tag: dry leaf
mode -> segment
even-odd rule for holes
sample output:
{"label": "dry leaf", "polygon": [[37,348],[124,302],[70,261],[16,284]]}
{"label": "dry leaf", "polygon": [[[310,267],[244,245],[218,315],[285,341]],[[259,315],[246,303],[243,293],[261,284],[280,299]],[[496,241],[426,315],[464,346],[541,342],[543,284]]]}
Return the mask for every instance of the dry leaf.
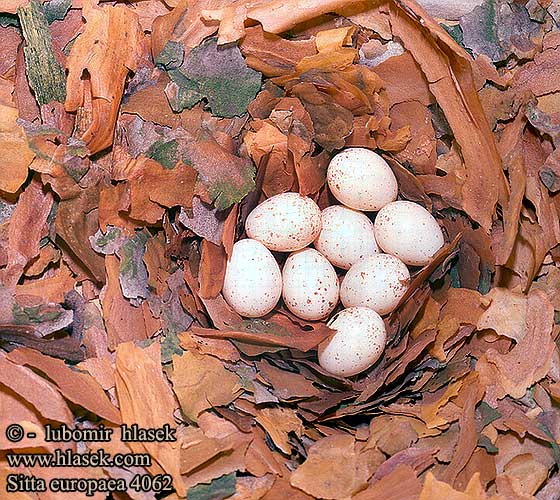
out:
{"label": "dry leaf", "polygon": [[484,298],[490,302],[489,308],[479,317],[477,324],[477,329],[481,330],[487,328],[493,329],[496,333],[513,339],[517,342],[521,341],[525,334],[525,330],[527,311],[527,297],[506,289],[494,288]]}
{"label": "dry leaf", "polygon": [[502,354],[493,349],[488,350],[483,361],[493,366],[497,370],[498,382],[495,389],[497,397],[501,398],[507,394],[519,399],[531,385],[545,376],[550,366],[555,345],[552,338],[553,308],[544,294],[539,291],[534,291],[528,297],[524,336],[510,352]]}
{"label": "dry leaf", "polygon": [[20,396],[36,408],[44,418],[64,423],[70,426],[73,424],[73,417],[67,405],[58,391],[53,384],[33,372],[32,370],[11,362],[5,356],[0,356],[1,379],[1,383]]}
{"label": "dry leaf", "polygon": [[363,489],[370,474],[360,456],[355,449],[355,442],[353,437],[345,434],[336,434],[317,441],[309,450],[307,460],[291,475],[290,484],[315,497],[330,499],[345,499]]}
{"label": "dry leaf", "polygon": [[200,289],[200,296],[203,298],[215,298],[221,291],[225,274],[227,261],[227,256],[224,248],[208,241],[205,238],[202,243],[200,267],[199,271]]}
{"label": "dry leaf", "polygon": [[[165,424],[175,431],[176,426],[173,416],[175,405],[172,393],[161,367],[160,346],[156,343],[146,349],[142,349],[129,342],[118,344],[116,355],[116,389],[119,401],[123,422],[131,427],[134,423],[143,428],[162,428]],[[172,476],[174,486],[178,494],[182,496],[186,495],[186,489],[180,474],[180,442],[135,442],[129,444],[136,453],[148,452],[154,460],[153,464],[149,469],[156,473],[164,471]]]}
{"label": "dry leaf", "polygon": [[224,368],[223,364],[217,359],[207,355],[202,355],[187,350],[182,355],[173,357],[173,374],[172,379],[173,389],[180,403],[182,411],[189,420],[196,422],[199,414],[206,409],[216,406],[226,406],[234,400],[242,391],[239,377]]}
{"label": "dry leaf", "polygon": [[107,276],[107,283],[101,295],[101,300],[104,320],[106,326],[109,346],[112,351],[121,343],[133,340],[144,340],[150,338],[142,309],[134,306],[122,295],[119,278],[120,268],[118,258],[112,255],[106,255],[105,261]]}
{"label": "dry leaf", "polygon": [[422,487],[421,482],[417,479],[416,474],[412,468],[406,465],[399,465],[397,468],[378,481],[371,484],[364,490],[353,496],[357,500],[418,500]]}
{"label": "dry leaf", "polygon": [[279,408],[264,408],[258,412],[255,419],[267,432],[277,447],[286,454],[289,455],[292,447],[287,436],[290,432],[294,432],[296,436],[300,436],[303,431],[302,423],[293,410],[277,407]]}
{"label": "dry leaf", "polygon": [[495,495],[491,497],[487,496],[482,487],[478,473],[474,474],[470,480],[464,492],[459,492],[446,483],[437,480],[430,471],[428,472],[424,484],[419,500],[432,500],[438,498],[444,498],[450,500],[502,500],[502,497]]}
{"label": "dry leaf", "polygon": [[99,8],[92,4],[92,0],[84,0],[83,15],[86,21],[85,30],[73,44],[67,60],[68,77],[65,107],[67,111],[74,112],[87,105],[91,105],[91,122],[81,137],[88,147],[90,154],[96,153],[112,145],[114,129],[126,79],[130,71],[135,71],[142,51],[142,35],[137,14],[123,6],[104,6]]}
{"label": "dry leaf", "polygon": [[[472,71],[470,62],[460,48],[440,26],[417,10],[412,3],[406,2],[406,12],[395,7],[390,10],[394,33],[399,36],[422,69],[428,81],[430,90],[443,110],[462,152],[466,167],[466,179],[461,191],[464,197],[463,208],[470,217],[489,231],[497,202],[503,202],[506,195],[506,186],[496,145],[483,113],[481,105],[472,83]],[[416,22],[421,19],[430,32],[430,39],[426,38]],[[446,59],[449,53],[452,60]]]}
{"label": "dry leaf", "polygon": [[[47,231],[46,222],[53,204],[53,197],[51,193],[45,192],[39,181],[34,179],[20,196],[19,201],[10,220],[7,237],[9,245],[7,252],[7,266],[0,271],[0,279],[5,287],[14,289],[26,265],[40,253],[40,240]],[[22,238],[22,228],[26,228],[26,232],[29,237]]]}
{"label": "dry leaf", "polygon": [[0,177],[0,190],[10,193],[16,193],[26,179],[28,174],[28,168],[35,156],[34,152],[29,148],[23,128],[17,122],[19,113],[12,101],[11,95],[14,89],[13,84],[0,77],[0,162],[2,165],[2,174]]}
{"label": "dry leaf", "polygon": [[100,385],[89,375],[73,370],[66,366],[63,361],[46,356],[28,348],[19,348],[7,355],[7,359],[15,363],[28,366],[41,371],[54,383],[66,398],[101,417],[118,424],[121,422],[120,412],[108,399]]}
{"label": "dry leaf", "polygon": [[[305,330],[284,316],[278,314],[269,321],[263,320],[257,320],[249,321],[247,325],[239,324],[238,319],[233,325],[229,325],[224,329],[217,330],[198,327],[192,327],[192,332],[202,337],[221,338],[228,338],[250,343],[274,346],[295,348],[305,352],[317,346],[330,335],[334,332],[323,323],[317,324],[311,331]],[[244,329],[228,329],[238,325]]]}

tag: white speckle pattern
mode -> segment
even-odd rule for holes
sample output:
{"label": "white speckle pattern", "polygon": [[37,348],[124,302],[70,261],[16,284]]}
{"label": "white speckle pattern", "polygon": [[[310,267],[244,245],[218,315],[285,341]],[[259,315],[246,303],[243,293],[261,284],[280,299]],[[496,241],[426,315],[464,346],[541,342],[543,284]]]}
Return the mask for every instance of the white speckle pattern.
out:
{"label": "white speckle pattern", "polygon": [[374,152],[364,148],[348,148],[334,156],[329,165],[327,172],[327,179],[329,187],[334,196],[344,205],[357,210],[376,211],[397,198],[398,192],[398,186],[396,178],[391,169],[382,157]]}
{"label": "white speckle pattern", "polygon": [[281,296],[282,282],[280,269],[273,255],[262,243],[251,239],[243,239],[234,244],[231,258],[227,265],[222,292],[226,301],[239,314],[246,317],[261,317],[273,309]]}
{"label": "white speckle pattern", "polygon": [[376,312],[368,308],[354,307],[342,311],[334,317],[328,325],[337,332],[332,338],[321,343],[318,348],[318,357],[320,366],[334,375],[347,377],[360,373],[373,365],[380,357],[385,347],[386,341],[386,332],[383,320]]}
{"label": "white speckle pattern", "polygon": [[363,258],[379,253],[380,251],[375,239],[374,226],[370,219],[361,212],[339,205],[326,207],[322,212],[322,230],[313,245],[334,265],[343,269],[349,269],[354,263]]}
{"label": "white speckle pattern", "polygon": [[312,242],[317,237],[321,230],[321,211],[314,201],[297,193],[289,192],[273,196],[262,203],[253,210],[247,218],[245,228],[248,236],[261,242],[270,250],[290,252],[304,248]]}
{"label": "white speckle pattern", "polygon": [[410,279],[409,271],[405,264],[396,257],[385,254],[378,254],[361,260],[352,266],[342,281],[340,294],[342,303],[346,307],[353,307],[358,306],[370,308],[382,315],[391,312],[396,306],[408,287]]}
{"label": "white speckle pattern", "polygon": [[289,256],[284,265],[282,274],[283,286],[282,296],[287,307],[294,314],[303,319],[310,320],[320,320],[329,314],[337,304],[339,296],[339,284],[335,270],[328,260],[315,249],[307,248],[294,253]]}
{"label": "white speckle pattern", "polygon": [[407,201],[396,201],[385,206],[377,215],[375,221],[375,233],[377,242],[384,251],[401,259],[407,265],[422,266],[428,264],[433,256],[444,244],[444,238],[441,228],[433,216],[423,207],[419,204]]}

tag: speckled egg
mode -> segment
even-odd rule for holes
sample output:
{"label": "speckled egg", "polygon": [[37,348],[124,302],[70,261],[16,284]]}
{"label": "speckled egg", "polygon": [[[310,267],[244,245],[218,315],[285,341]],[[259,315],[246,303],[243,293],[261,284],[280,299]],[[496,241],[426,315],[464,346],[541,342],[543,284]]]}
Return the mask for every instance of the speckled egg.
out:
{"label": "speckled egg", "polygon": [[409,271],[405,264],[394,256],[385,254],[378,254],[361,260],[352,266],[342,281],[340,293],[341,301],[345,307],[367,307],[382,315],[391,312],[396,306],[408,287],[410,279]]}
{"label": "speckled egg", "polygon": [[329,314],[337,304],[339,295],[339,283],[335,270],[328,260],[315,249],[307,248],[291,254],[287,259],[283,267],[282,276],[283,285],[282,294],[285,304],[292,313],[303,319],[310,320],[320,320]]}
{"label": "speckled egg", "polygon": [[352,307],[342,311],[333,318],[329,324],[330,328],[336,330],[334,336],[320,344],[318,348],[318,359],[321,367],[334,375],[346,377],[358,374],[370,367],[379,359],[385,347],[386,341],[386,332],[384,323],[381,317],[372,309],[361,307]]}
{"label": "speckled egg", "polygon": [[343,269],[348,269],[356,262],[362,258],[376,254],[380,251],[375,239],[374,225],[367,216],[360,212],[343,206],[336,205],[328,207],[322,211],[322,228],[321,232],[315,241],[314,246],[334,265]]}
{"label": "speckled egg", "polygon": [[377,242],[384,251],[401,259],[405,264],[419,266],[427,265],[433,256],[444,244],[444,238],[441,228],[433,216],[421,205],[408,201],[396,201],[387,205],[380,210],[375,219],[375,233]]}
{"label": "speckled egg", "polygon": [[290,252],[303,248],[311,243],[318,235],[321,230],[321,211],[314,201],[297,193],[288,192],[273,196],[256,207],[248,216],[245,227],[248,236],[261,242],[270,250]]}
{"label": "speckled egg", "polygon": [[225,299],[232,308],[239,314],[246,317],[259,317],[265,315],[273,309],[281,296],[282,282],[280,269],[272,253],[261,242],[251,239],[244,239],[235,243],[231,257],[227,265],[222,292]]}
{"label": "speckled egg", "polygon": [[396,178],[386,161],[373,151],[363,148],[347,148],[333,157],[328,167],[327,174],[328,186],[335,197],[343,204],[354,209],[368,211],[376,211],[397,198],[398,192],[398,186]]}

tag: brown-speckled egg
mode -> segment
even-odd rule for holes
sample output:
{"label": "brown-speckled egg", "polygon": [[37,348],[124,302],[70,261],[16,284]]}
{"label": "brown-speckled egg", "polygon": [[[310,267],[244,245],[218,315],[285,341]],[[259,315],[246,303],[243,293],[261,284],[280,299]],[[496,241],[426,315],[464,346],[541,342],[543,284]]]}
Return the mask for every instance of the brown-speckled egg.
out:
{"label": "brown-speckled egg", "polygon": [[245,227],[248,236],[261,242],[268,248],[275,251],[294,251],[306,247],[316,238],[321,230],[321,211],[314,201],[297,193],[288,192],[273,196],[256,207],[247,218]]}
{"label": "brown-speckled egg", "polygon": [[346,377],[358,374],[370,367],[377,361],[383,352],[386,342],[386,332],[384,323],[381,317],[372,309],[361,307],[352,307],[342,311],[333,318],[329,324],[330,328],[336,330],[334,336],[320,344],[318,348],[318,357],[320,366],[334,375]]}
{"label": "brown-speckled egg", "polygon": [[397,198],[398,192],[398,186],[396,178],[386,161],[373,151],[363,148],[349,148],[342,151],[333,157],[328,167],[327,174],[327,179],[330,190],[339,201],[350,208],[367,211],[376,211]]}
{"label": "brown-speckled egg", "polygon": [[370,308],[382,315],[391,312],[396,306],[408,287],[410,279],[409,271],[405,264],[394,256],[385,254],[378,254],[361,260],[354,264],[347,273],[342,282],[340,294],[341,300],[345,307],[354,307],[358,306]]}
{"label": "brown-speckled egg", "polygon": [[325,208],[322,212],[322,230],[314,244],[317,249],[334,265],[343,269],[348,269],[356,262],[362,258],[376,254],[380,251],[375,239],[374,226],[370,219],[361,212],[338,205]]}
{"label": "brown-speckled egg", "polygon": [[308,248],[296,252],[290,255],[285,262],[282,273],[283,287],[282,294],[285,304],[291,312],[301,318],[308,320],[320,320],[329,314],[337,304],[339,295],[339,283],[335,270],[328,260],[315,249]]}
{"label": "brown-speckled egg", "polygon": [[232,308],[239,314],[246,317],[259,317],[265,315],[273,309],[281,296],[282,282],[280,269],[274,257],[268,249],[260,242],[252,239],[244,239],[235,243],[231,257],[227,265],[222,291],[225,299]]}
{"label": "brown-speckled egg", "polygon": [[423,207],[416,203],[408,201],[395,201],[382,208],[377,215],[374,223],[377,243],[384,251],[401,259],[405,264],[419,266],[428,264],[433,256],[444,244],[444,238],[441,228],[433,216]]}

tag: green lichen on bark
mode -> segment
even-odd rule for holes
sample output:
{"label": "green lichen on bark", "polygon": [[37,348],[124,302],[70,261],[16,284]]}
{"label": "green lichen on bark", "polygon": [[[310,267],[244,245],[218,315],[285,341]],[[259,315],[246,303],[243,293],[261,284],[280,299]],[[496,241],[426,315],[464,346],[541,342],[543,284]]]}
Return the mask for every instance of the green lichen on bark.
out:
{"label": "green lichen on bark", "polygon": [[189,489],[187,495],[187,500],[217,500],[224,499],[235,493],[236,489],[236,473],[231,473],[214,479],[209,482],[211,483],[201,483]]}
{"label": "green lichen on bark", "polygon": [[182,45],[170,40],[155,62],[167,71],[172,83],[166,91],[170,104],[174,111],[179,112],[186,108],[191,108],[203,99],[207,100],[213,114],[222,117],[231,117],[246,114],[249,103],[254,99],[260,88],[262,74],[248,67],[238,47],[234,46],[218,47],[216,38],[210,38],[186,54]]}
{"label": "green lichen on bark", "polygon": [[146,154],[149,157],[160,163],[165,169],[173,169],[178,159],[178,143],[174,140],[166,142],[162,139],[153,143],[148,150]]}
{"label": "green lichen on bark", "polygon": [[247,163],[247,170],[239,172],[239,176],[242,182],[240,186],[228,181],[227,179],[223,181],[216,181],[208,186],[208,191],[215,207],[219,210],[225,210],[235,203],[237,203],[254,188],[254,181],[255,171],[252,164]]}
{"label": "green lichen on bark", "polygon": [[59,64],[54,55],[51,34],[48,22],[41,5],[37,0],[32,0],[27,6],[18,8],[18,16],[26,43],[24,51],[27,74],[30,86],[34,92],[37,102],[41,105],[54,101],[64,102],[66,95],[66,80],[63,67]]}
{"label": "green lichen on bark", "polygon": [[46,19],[49,24],[51,24],[55,21],[63,20],[68,12],[72,5],[72,0],[50,0],[49,2],[45,3],[43,7]]}

